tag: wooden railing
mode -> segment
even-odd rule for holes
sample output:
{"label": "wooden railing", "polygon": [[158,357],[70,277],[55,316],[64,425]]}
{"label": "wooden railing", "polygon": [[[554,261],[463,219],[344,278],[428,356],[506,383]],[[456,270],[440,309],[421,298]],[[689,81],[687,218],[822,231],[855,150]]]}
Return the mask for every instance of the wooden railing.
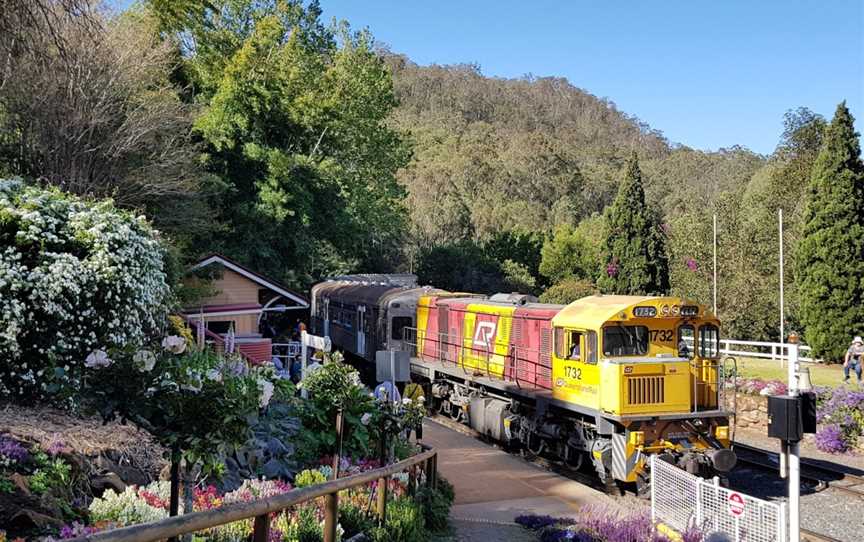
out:
{"label": "wooden railing", "polygon": [[283,494],[255,501],[229,504],[216,509],[180,515],[159,521],[136,525],[76,538],[71,542],[149,542],[167,539],[216,527],[238,521],[254,518],[253,542],[267,542],[270,528],[269,514],[281,512],[293,506],[322,496],[326,497],[324,534],[325,542],[335,542],[338,519],[338,492],[367,484],[376,481],[377,501],[376,509],[381,523],[386,518],[387,480],[392,476],[407,470],[411,471],[409,490],[420,478],[414,474],[419,465],[424,469],[427,485],[433,489],[437,484],[437,453],[435,449],[428,448],[418,454],[394,464],[359,474],[333,480],[305,488],[292,490]]}

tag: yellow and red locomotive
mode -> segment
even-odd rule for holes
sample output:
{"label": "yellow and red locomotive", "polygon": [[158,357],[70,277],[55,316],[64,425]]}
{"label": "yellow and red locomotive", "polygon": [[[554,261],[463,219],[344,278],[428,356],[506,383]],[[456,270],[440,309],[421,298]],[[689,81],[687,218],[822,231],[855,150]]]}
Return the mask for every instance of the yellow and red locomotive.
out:
{"label": "yellow and red locomotive", "polygon": [[[412,351],[411,376],[427,385],[435,408],[464,422],[485,435],[531,454],[553,456],[577,468],[589,461],[605,482],[644,482],[647,478],[648,454],[657,454],[691,472],[706,475],[731,471],[736,457],[729,447],[729,412],[723,411],[718,320],[704,307],[676,297],[596,295],[565,305],[538,304],[530,295],[499,294],[489,297],[422,288],[404,280],[398,283],[383,275],[372,281],[367,277],[345,277],[316,285],[312,291],[312,332],[330,335],[335,345],[372,362],[376,350],[407,349]],[[339,325],[330,317],[333,310],[339,310]]]}

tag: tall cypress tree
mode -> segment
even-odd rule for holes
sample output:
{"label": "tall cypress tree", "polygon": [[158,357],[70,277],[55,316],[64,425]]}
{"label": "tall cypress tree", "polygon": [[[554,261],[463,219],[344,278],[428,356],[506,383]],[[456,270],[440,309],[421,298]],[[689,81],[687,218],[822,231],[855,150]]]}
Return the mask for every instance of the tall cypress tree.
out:
{"label": "tall cypress tree", "polygon": [[598,286],[604,293],[623,294],[638,294],[665,293],[669,287],[669,273],[665,239],[658,214],[647,206],[637,157],[634,152],[628,163],[627,170],[613,204],[605,211],[606,237],[604,245],[604,266],[598,279]]}
{"label": "tall cypress tree", "polygon": [[864,331],[864,165],[861,160],[858,136],[854,129],[852,117],[844,101],[838,106],[833,119],[824,136],[822,147],[814,164],[810,180],[801,242],[798,247],[796,262],[796,275],[801,298],[800,319],[805,327],[804,336],[816,355],[832,360],[840,360],[852,336]]}

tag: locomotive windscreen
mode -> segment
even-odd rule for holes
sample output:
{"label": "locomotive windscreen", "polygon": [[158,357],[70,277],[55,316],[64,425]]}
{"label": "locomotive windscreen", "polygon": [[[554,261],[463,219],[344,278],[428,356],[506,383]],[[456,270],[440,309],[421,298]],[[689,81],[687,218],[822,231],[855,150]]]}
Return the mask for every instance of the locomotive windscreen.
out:
{"label": "locomotive windscreen", "polygon": [[649,337],[648,328],[644,326],[616,326],[614,327],[608,327],[604,329],[603,339],[604,355],[609,356],[637,356],[647,354]]}

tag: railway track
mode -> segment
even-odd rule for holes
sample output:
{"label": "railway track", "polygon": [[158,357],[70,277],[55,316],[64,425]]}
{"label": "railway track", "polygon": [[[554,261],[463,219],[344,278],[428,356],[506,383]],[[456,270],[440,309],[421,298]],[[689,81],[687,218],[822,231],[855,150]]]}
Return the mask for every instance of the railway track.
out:
{"label": "railway track", "polygon": [[[864,478],[816,464],[802,459],[802,479],[807,479],[817,483],[821,489],[833,488],[859,497],[864,499]],[[588,486],[610,494],[609,490],[594,476],[541,457],[524,458],[529,462]],[[735,450],[745,450],[748,455],[738,457],[740,461],[765,469],[776,470],[778,466],[777,454],[736,442]],[[435,415],[428,418],[433,422],[470,437],[486,441],[480,433],[453,419],[442,415]],[[821,533],[801,528],[802,542],[841,542],[840,540]],[[638,497],[612,492],[612,496],[644,502]],[[824,473],[820,478],[816,473],[820,471]],[[755,458],[761,456],[761,460]]]}
{"label": "railway track", "polygon": [[614,497],[621,496],[617,489],[613,490],[604,486],[596,475],[583,472],[558,462],[551,461],[543,457],[533,456],[526,456],[501,447],[499,443],[491,441],[475,430],[447,416],[436,414],[427,418],[435,423],[464,435],[486,442],[516,456],[520,456],[526,461],[582,484],[608,494]]}
{"label": "railway track", "polygon": [[[816,484],[816,492],[828,489],[838,491],[864,501],[864,477],[827,466],[805,458],[801,458],[801,479]],[[779,469],[779,457],[777,453],[740,443],[735,443],[734,449],[738,455],[739,461],[762,468],[775,471]]]}

